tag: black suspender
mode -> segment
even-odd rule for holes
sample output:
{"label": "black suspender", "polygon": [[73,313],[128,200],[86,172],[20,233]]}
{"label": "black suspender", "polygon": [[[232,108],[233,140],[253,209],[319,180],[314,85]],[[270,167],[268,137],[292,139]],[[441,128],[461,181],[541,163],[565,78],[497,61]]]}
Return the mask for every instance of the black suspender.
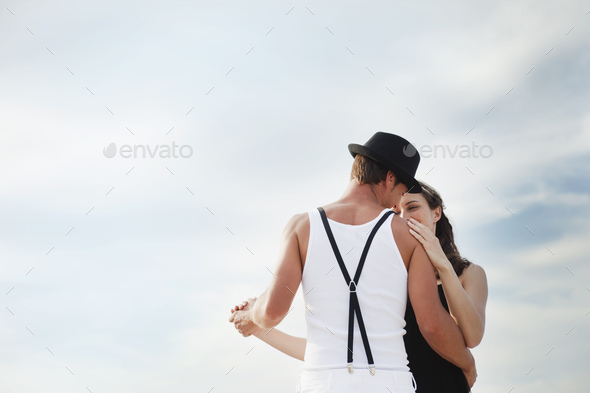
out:
{"label": "black suspender", "polygon": [[374,362],[361,312],[356,290],[365,261],[372,241],[378,230],[385,221],[393,212],[389,211],[384,214],[372,230],[368,238],[363,251],[353,280],[351,279],[335,241],[333,234],[329,225],[327,217],[323,208],[319,207],[318,209],[328,237],[334,253],[350,292],[349,316],[348,335],[348,353],[347,360],[349,373],[353,373],[353,356],[354,320],[354,315],[356,314],[362,339],[371,373],[373,376],[375,372]]}

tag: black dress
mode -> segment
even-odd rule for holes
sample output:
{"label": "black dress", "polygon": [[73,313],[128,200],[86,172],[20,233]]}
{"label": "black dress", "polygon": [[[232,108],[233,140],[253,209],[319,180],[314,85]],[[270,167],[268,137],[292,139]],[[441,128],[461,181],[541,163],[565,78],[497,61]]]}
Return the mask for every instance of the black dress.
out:
{"label": "black dress", "polygon": [[[408,297],[405,319],[406,321],[406,332],[404,339],[409,362],[409,367],[415,378],[417,385],[416,393],[468,393],[470,390],[462,370],[440,356],[431,348],[424,338],[419,329],[414,311]],[[448,311],[448,305],[441,285],[438,285],[439,294],[443,307]]]}

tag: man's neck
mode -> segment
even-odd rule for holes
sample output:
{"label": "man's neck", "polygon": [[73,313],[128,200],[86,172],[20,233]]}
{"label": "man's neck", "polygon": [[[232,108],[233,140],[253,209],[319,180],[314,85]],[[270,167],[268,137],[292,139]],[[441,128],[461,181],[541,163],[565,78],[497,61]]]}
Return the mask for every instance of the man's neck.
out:
{"label": "man's neck", "polygon": [[367,184],[359,184],[356,179],[352,179],[339,201],[346,203],[352,203],[369,204],[373,203],[383,207],[384,195],[383,196],[384,190],[381,185]]}

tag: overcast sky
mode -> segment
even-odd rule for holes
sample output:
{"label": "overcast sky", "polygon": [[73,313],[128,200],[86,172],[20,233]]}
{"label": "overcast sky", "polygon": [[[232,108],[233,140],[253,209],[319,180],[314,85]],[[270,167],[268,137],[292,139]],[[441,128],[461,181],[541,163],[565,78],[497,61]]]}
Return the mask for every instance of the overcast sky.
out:
{"label": "overcast sky", "polygon": [[[289,217],[337,199],[346,186],[352,161],[346,145],[365,142],[376,130],[397,133],[412,141],[423,154],[417,176],[442,192],[461,253],[486,269],[489,286],[486,335],[475,353],[479,377],[473,392],[579,392],[587,388],[590,346],[590,284],[588,211],[590,207],[590,7],[589,1],[406,2],[194,1],[0,1],[0,199],[1,205],[0,246],[0,392],[175,392],[294,391],[301,365],[253,338],[243,339],[227,321],[230,307],[247,297],[259,295],[268,283],[276,258],[280,234]],[[293,310],[279,327],[292,334],[305,336],[303,301],[298,292]]]}

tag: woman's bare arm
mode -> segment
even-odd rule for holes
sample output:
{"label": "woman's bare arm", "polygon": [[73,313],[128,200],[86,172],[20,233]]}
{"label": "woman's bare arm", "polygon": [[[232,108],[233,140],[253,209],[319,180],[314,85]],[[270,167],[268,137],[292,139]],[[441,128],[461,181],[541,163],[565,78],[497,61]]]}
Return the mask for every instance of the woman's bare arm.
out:
{"label": "woman's bare arm", "polygon": [[482,340],[485,328],[485,310],[488,294],[487,279],[484,270],[480,266],[472,264],[465,269],[460,280],[456,274],[449,262],[449,267],[438,270],[440,279],[446,296],[450,312],[460,328],[465,340],[467,346],[473,348],[479,344]]}
{"label": "woman's bare arm", "polygon": [[450,313],[459,327],[464,338],[466,345],[470,348],[477,346],[481,341],[484,333],[485,325],[485,310],[488,293],[487,280],[484,270],[480,266],[473,264],[466,268],[459,279],[456,274],[451,263],[444,253],[438,239],[430,229],[415,220],[410,219],[408,223],[411,233],[423,246],[433,266],[438,272],[449,307]]}
{"label": "woman's bare arm", "polygon": [[287,355],[299,360],[304,361],[306,345],[306,338],[293,336],[285,333],[275,328],[269,329],[271,330],[260,329],[252,335]]}

